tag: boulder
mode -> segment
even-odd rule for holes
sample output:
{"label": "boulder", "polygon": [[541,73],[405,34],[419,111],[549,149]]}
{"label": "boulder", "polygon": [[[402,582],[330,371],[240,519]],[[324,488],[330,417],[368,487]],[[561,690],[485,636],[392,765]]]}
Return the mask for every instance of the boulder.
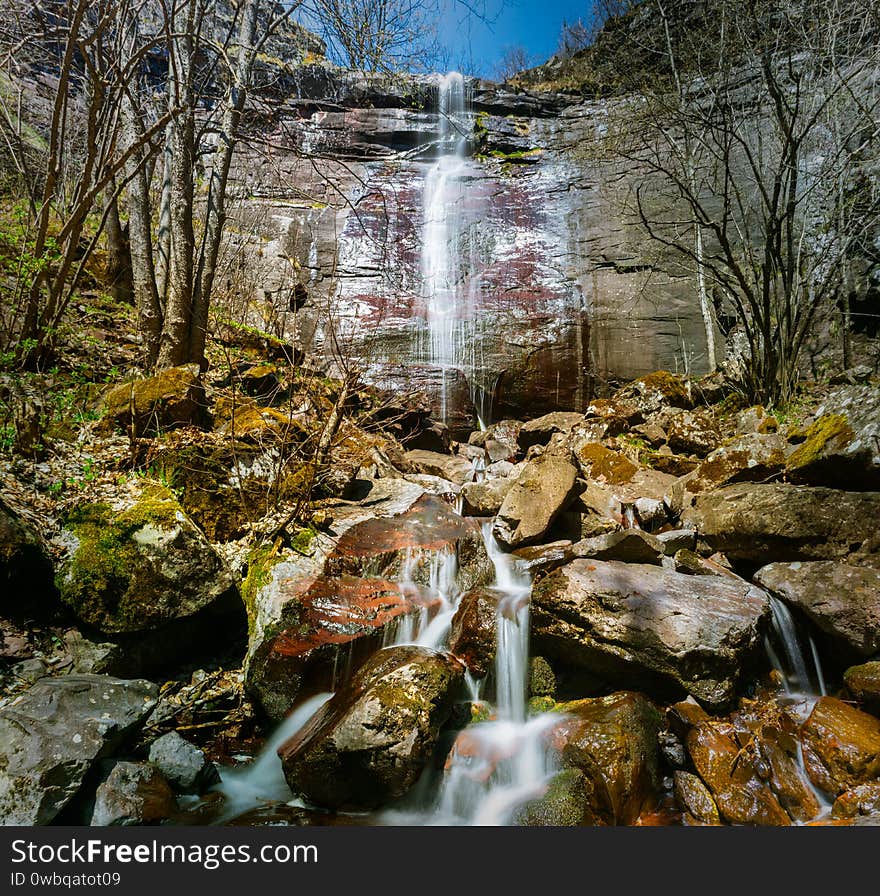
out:
{"label": "boulder", "polygon": [[880,651],[880,569],[852,565],[835,561],[795,562],[789,563],[776,563],[765,566],[755,574],[755,581],[807,617],[826,635],[838,653],[854,658],[869,658]]}
{"label": "boulder", "polygon": [[730,823],[766,826],[786,826],[791,824],[791,820],[772,790],[759,774],[752,754],[743,751],[738,744],[734,727],[727,721],[702,721],[689,731],[686,739],[688,750],[697,773],[708,788],[721,816]]}
{"label": "boulder", "polygon": [[215,765],[207,759],[203,751],[183,738],[175,731],[171,731],[155,740],[149,751],[149,760],[179,793],[200,793],[221,780]]}
{"label": "boulder", "polygon": [[202,422],[206,414],[205,392],[198,365],[190,364],[164,370],[150,377],[118,385],[109,390],[103,400],[103,418],[105,425],[130,431],[139,436],[183,425]]}
{"label": "boulder", "polygon": [[676,529],[656,534],[656,539],[661,544],[664,555],[673,556],[680,550],[693,550],[696,546],[696,534],[693,530],[685,529]]}
{"label": "boulder", "polygon": [[176,812],[177,806],[173,792],[160,771],[153,764],[137,762],[117,762],[106,779],[97,789],[94,809],[91,821],[91,826],[103,826],[156,824],[166,820]]}
{"label": "boulder", "polygon": [[860,702],[874,709],[880,708],[880,661],[877,660],[848,668],[844,674],[844,681],[849,692]]}
{"label": "boulder", "polygon": [[591,785],[584,773],[577,768],[568,768],[559,772],[551,779],[543,796],[526,803],[516,814],[515,824],[522,826],[579,826],[595,824],[599,821],[590,809]]}
{"label": "boulder", "polygon": [[17,618],[31,616],[47,609],[56,598],[52,564],[36,531],[18,514],[0,499],[0,595],[0,615]]}
{"label": "boulder", "polygon": [[686,526],[696,529],[702,541],[714,551],[722,552],[732,559],[761,565],[773,562],[801,559],[830,559],[844,556],[864,542],[870,533],[866,530],[865,521],[880,518],[880,493],[841,491],[780,483],[766,484],[741,483],[698,495],[693,506],[684,511],[682,521]]}
{"label": "boulder", "polygon": [[493,668],[496,651],[496,636],[498,605],[504,594],[492,588],[481,588],[467,592],[462,598],[452,621],[449,651],[462,661],[473,674],[482,678]]}
{"label": "boulder", "polygon": [[[245,665],[245,684],[248,694],[269,718],[279,722],[293,705],[303,685],[312,678],[317,691],[334,687],[328,676],[343,652],[352,658],[352,669],[382,643],[385,626],[415,606],[394,583],[407,557],[417,554],[413,572],[424,581],[432,562],[444,552],[458,552],[462,580],[476,584],[493,575],[477,524],[459,518],[446,504],[405,479],[385,479],[357,481],[359,501],[336,502],[329,507],[333,520],[327,531],[305,530],[290,551],[276,551],[273,545],[259,545],[251,551],[242,591],[249,622],[249,637]],[[335,595],[333,581],[349,577]]]}
{"label": "boulder", "polygon": [[456,690],[462,684],[464,667],[450,655],[408,645],[379,651],[358,673],[346,688],[334,695],[299,733],[279,748],[285,777],[292,790],[318,805],[343,809],[371,809],[403,796],[416,781],[432,754],[441,728],[450,715]]}
{"label": "boulder", "polygon": [[505,497],[493,527],[494,536],[503,545],[511,549],[539,542],[557,517],[577,495],[577,470],[566,458],[544,454],[527,463],[525,467]]}
{"label": "boulder", "polygon": [[714,416],[709,410],[698,410],[694,411],[684,411],[671,417],[666,427],[668,445],[671,451],[704,457],[717,448],[721,440],[721,434]]}
{"label": "boulder", "polygon": [[635,407],[645,416],[656,412],[665,407],[688,409],[694,407],[688,382],[683,378],[666,371],[657,371],[634,380],[616,392],[614,398],[619,401],[623,401]]}
{"label": "boulder", "polygon": [[663,553],[663,546],[655,537],[639,529],[626,529],[620,531],[582,540],[571,546],[570,553],[573,558],[587,558],[601,560],[615,560],[627,563],[638,563],[659,564]]}
{"label": "boulder", "polygon": [[800,443],[788,458],[786,467],[788,478],[794,482],[858,490],[880,489],[880,395],[876,386],[846,386],[831,392],[816,412],[811,423],[798,436]]}
{"label": "boulder", "polygon": [[555,697],[556,691],[556,677],[550,665],[544,657],[538,656],[530,658],[529,664],[528,697]]}
{"label": "boulder", "polygon": [[573,412],[556,411],[529,421],[522,425],[517,436],[519,449],[524,452],[534,445],[547,445],[553,435],[558,433],[567,434],[576,426],[584,421],[584,415]]}
{"label": "boulder", "polygon": [[50,823],[78,791],[86,775],[97,760],[110,756],[139,728],[156,704],[158,687],[144,680],[122,680],[103,676],[71,674],[60,678],[42,678],[0,710],[0,822],[9,825],[41,825]]}
{"label": "boulder", "polygon": [[588,480],[615,485],[630,482],[640,467],[623,454],[608,448],[596,442],[584,442],[576,441],[572,446],[573,453],[583,476]]}
{"label": "boulder", "polygon": [[489,426],[486,430],[472,433],[468,440],[469,444],[485,448],[491,462],[510,461],[515,459],[519,451],[518,438],[522,423],[514,420],[503,420]]}
{"label": "boulder", "polygon": [[880,720],[836,698],[822,696],[799,731],[805,768],[812,782],[828,794],[835,796],[854,787],[880,777]]}
{"label": "boulder", "polygon": [[553,572],[534,585],[532,600],[532,629],[536,649],[544,655],[587,670],[610,682],[641,682],[640,686],[680,689],[713,706],[727,704],[734,698],[740,677],[761,653],[761,635],[769,618],[769,599],[761,589],[740,580],[689,576],[656,566],[581,559]]}
{"label": "boulder", "polygon": [[635,823],[642,809],[655,801],[659,784],[659,749],[658,742],[659,716],[651,703],[643,695],[633,692],[618,692],[605,697],[581,700],[563,704],[558,707],[564,714],[563,721],[552,730],[553,745],[564,766],[582,771],[589,783],[589,806],[593,814],[606,824],[629,825]]}
{"label": "boulder", "polygon": [[405,452],[405,458],[417,472],[439,477],[453,482],[458,485],[462,485],[473,477],[473,470],[471,461],[459,455],[450,455],[418,449]]}
{"label": "boulder", "polygon": [[839,796],[834,802],[831,812],[832,818],[855,818],[860,816],[875,817],[880,817],[880,781],[857,786]]}
{"label": "boulder", "polygon": [[515,481],[515,477],[491,479],[478,482],[466,483],[462,488],[461,492],[463,500],[462,511],[466,516],[493,516],[497,514]]}
{"label": "boulder", "polygon": [[688,772],[679,770],[674,773],[674,793],[677,803],[683,812],[701,824],[710,825],[717,825],[721,823],[719,812],[711,793],[698,776]]}
{"label": "boulder", "polygon": [[127,638],[161,631],[169,634],[166,657],[159,657],[161,667],[173,667],[182,648],[191,655],[192,643],[179,643],[182,631],[190,639],[210,633],[213,651],[221,641],[229,644],[245,635],[246,617],[232,574],[204,535],[186,515],[171,492],[158,482],[143,479],[134,481],[105,503],[82,503],[66,514],[61,540],[68,550],[66,559],[60,564],[56,580],[61,598],[79,619],[104,636]]}
{"label": "boulder", "polygon": [[688,490],[694,494],[710,489],[741,482],[766,482],[778,478],[786,467],[785,441],[780,436],[772,435],[751,434],[742,436],[734,441],[711,452],[688,481]]}

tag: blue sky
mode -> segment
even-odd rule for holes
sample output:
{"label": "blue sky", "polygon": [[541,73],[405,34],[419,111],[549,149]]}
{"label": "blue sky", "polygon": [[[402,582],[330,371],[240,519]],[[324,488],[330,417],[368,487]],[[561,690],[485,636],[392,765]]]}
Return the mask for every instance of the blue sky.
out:
{"label": "blue sky", "polygon": [[485,0],[488,21],[482,22],[465,15],[462,7],[457,5],[456,0],[451,0],[451,10],[440,36],[449,49],[450,62],[453,66],[471,69],[468,73],[491,77],[495,67],[507,46],[522,45],[537,64],[546,61],[555,51],[563,21],[573,22],[581,18],[588,21],[592,6],[591,0],[495,0]]}

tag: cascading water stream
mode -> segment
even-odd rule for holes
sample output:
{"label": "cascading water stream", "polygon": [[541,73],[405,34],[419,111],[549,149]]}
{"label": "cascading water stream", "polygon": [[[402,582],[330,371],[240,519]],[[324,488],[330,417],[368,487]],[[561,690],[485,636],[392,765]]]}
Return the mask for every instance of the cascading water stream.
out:
{"label": "cascading water stream", "polygon": [[481,263],[475,225],[466,211],[472,174],[469,149],[472,120],[467,87],[461,74],[452,71],[441,79],[438,89],[439,141],[429,140],[428,147],[437,149],[437,156],[425,177],[422,207],[423,216],[421,262],[422,295],[427,323],[427,340],[420,353],[425,362],[441,369],[441,418],[447,420],[449,397],[456,371],[463,372],[468,381],[481,430],[489,421],[489,392],[477,381],[482,372],[479,361],[481,341],[478,337],[475,313],[480,286]]}
{"label": "cascading water stream", "polygon": [[[801,646],[801,640],[796,623],[787,604],[770,594],[773,631],[783,650],[784,664],[775,650],[769,637],[765,636],[765,648],[772,665],[781,678],[789,708],[795,718],[803,722],[811,712],[819,696],[826,695],[825,684],[817,648],[812,637],[808,635],[812,665],[811,670]],[[832,803],[828,796],[812,784],[806,769],[801,745],[798,739],[796,758],[802,779],[815,796],[820,809],[818,818],[830,813]]]}

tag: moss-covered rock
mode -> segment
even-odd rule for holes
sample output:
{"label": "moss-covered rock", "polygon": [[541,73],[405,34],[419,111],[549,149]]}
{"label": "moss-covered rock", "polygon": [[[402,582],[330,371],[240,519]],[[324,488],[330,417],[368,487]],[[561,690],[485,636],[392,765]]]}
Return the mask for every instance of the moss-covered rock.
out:
{"label": "moss-covered rock", "polygon": [[856,699],[875,711],[880,707],[880,661],[876,660],[847,668],[844,674],[844,681],[848,690]]}
{"label": "moss-covered rock", "polygon": [[237,617],[243,629],[244,613],[230,571],[199,530],[185,514],[171,491],[157,481],[141,479],[132,481],[106,503],[83,503],[71,510],[65,517],[63,539],[69,547],[68,557],[60,567],[56,581],[62,599],[84,623],[103,634],[112,636],[160,630],[171,623],[201,615],[208,627],[217,615]]}
{"label": "moss-covered rock", "polygon": [[187,424],[203,424],[207,415],[205,392],[201,379],[198,365],[190,364],[163,370],[153,376],[121,384],[110,389],[103,399],[103,419],[106,427],[132,430],[139,436]]}
{"label": "moss-covered rock", "polygon": [[450,716],[455,691],[462,684],[464,667],[450,655],[411,645],[380,650],[357,674],[348,687],[337,693],[301,731],[279,749],[286,779],[293,790],[319,805],[332,808],[371,809],[404,795],[417,779],[432,754],[442,726]]}
{"label": "moss-covered rock", "polygon": [[674,407],[686,409],[692,408],[693,404],[688,383],[684,378],[667,371],[655,371],[631,382],[614,394],[616,399],[628,402],[636,407],[644,415],[652,414],[664,407]]}
{"label": "moss-covered rock", "polygon": [[589,801],[592,794],[592,785],[581,770],[570,768],[557,773],[551,780],[544,795],[527,803],[517,814],[516,823],[523,826],[576,826],[599,823],[591,810]]}

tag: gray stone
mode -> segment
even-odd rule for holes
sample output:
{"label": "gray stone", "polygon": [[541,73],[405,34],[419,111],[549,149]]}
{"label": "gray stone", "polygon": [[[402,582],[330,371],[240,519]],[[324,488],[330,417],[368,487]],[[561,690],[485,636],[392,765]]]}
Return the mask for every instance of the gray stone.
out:
{"label": "gray stone", "polygon": [[123,680],[102,676],[73,674],[60,678],[43,678],[0,710],[0,819],[4,824],[39,825],[50,823],[78,791],[86,774],[98,759],[112,755],[143,722],[155,706],[158,688],[149,682],[140,680]]}
{"label": "gray stone", "polygon": [[740,580],[684,575],[657,566],[579,559],[545,577],[534,586],[532,600],[532,627],[535,649],[552,659],[584,668],[612,683],[643,682],[645,687],[675,686],[712,706],[723,706],[734,698],[740,678],[761,654],[761,636],[769,619],[769,598],[761,589]]}
{"label": "gray stone", "polygon": [[566,458],[545,454],[529,462],[507,494],[498,513],[493,529],[495,536],[501,544],[511,548],[533,544],[541,540],[555,519],[577,495],[577,470]]}
{"label": "gray stone", "polygon": [[655,537],[639,529],[628,529],[578,541],[570,549],[571,555],[576,558],[590,558],[602,560],[616,560],[628,563],[644,563],[659,564],[663,551],[663,546]]}
{"label": "gray stone", "polygon": [[755,574],[755,581],[806,616],[823,632],[828,636],[839,652],[852,658],[869,658],[880,651],[880,569],[858,566],[832,561],[796,562],[768,564]]}
{"label": "gray stone", "polygon": [[151,746],[149,753],[149,759],[172,785],[177,790],[183,793],[200,793],[221,779],[215,765],[207,759],[203,751],[180,736],[175,730],[158,738]]}

